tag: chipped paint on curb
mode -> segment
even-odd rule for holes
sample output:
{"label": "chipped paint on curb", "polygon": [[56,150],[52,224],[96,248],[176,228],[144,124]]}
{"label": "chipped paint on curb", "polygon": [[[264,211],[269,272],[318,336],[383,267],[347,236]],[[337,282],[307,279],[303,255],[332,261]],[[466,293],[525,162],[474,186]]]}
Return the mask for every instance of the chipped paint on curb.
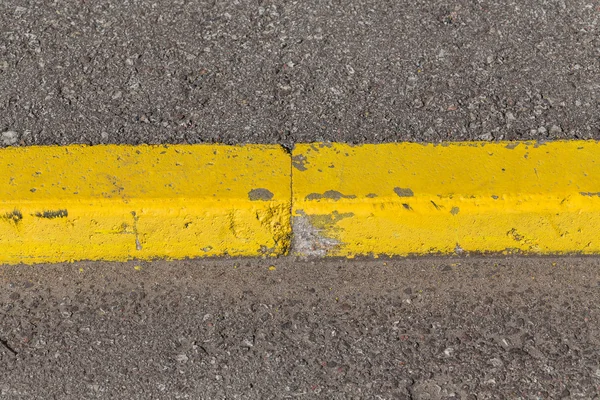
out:
{"label": "chipped paint on curb", "polygon": [[339,241],[331,237],[326,237],[326,233],[312,224],[308,217],[299,213],[298,215],[294,216],[292,221],[293,231],[292,249],[296,253],[306,257],[322,257],[333,251],[336,247],[340,245]]}
{"label": "chipped paint on curb", "polygon": [[274,256],[287,254],[291,238],[290,215],[290,156],[279,146],[254,145],[236,146],[209,145],[139,146],[73,146],[62,147],[39,147],[7,148],[0,151],[0,263],[33,263],[83,260],[174,259],[211,256]]}
{"label": "chipped paint on curb", "polygon": [[[561,141],[548,143],[526,142],[504,142],[496,143],[474,142],[434,144],[400,143],[365,145],[332,144],[325,146],[318,144],[302,144],[295,147],[291,157],[300,167],[293,170],[293,209],[294,229],[304,231],[294,241],[293,253],[300,256],[357,256],[491,253],[546,254],[600,254],[600,195],[600,143],[590,141]],[[348,215],[343,219],[336,219],[340,215]]]}
{"label": "chipped paint on curb", "polygon": [[208,145],[23,147],[0,149],[0,263],[33,263],[84,260],[172,259],[223,256],[275,256],[291,254],[310,257],[493,253],[526,254],[600,254],[600,143],[589,141],[566,141],[546,143],[528,142],[415,144],[409,143],[358,145],[313,143],[296,145],[291,155],[277,145]]}

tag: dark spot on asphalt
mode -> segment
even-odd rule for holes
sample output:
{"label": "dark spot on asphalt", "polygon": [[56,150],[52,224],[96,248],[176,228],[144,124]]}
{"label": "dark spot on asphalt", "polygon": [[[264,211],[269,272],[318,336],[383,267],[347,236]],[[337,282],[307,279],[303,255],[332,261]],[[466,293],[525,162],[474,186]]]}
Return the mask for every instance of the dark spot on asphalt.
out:
{"label": "dark spot on asphalt", "polygon": [[41,212],[38,212],[34,215],[37,217],[49,219],[59,218],[63,218],[68,216],[68,211],[65,209],[61,209],[57,210],[49,210]]}
{"label": "dark spot on asphalt", "polygon": [[324,194],[316,193],[312,193],[306,196],[304,200],[312,200],[329,199],[337,201],[343,198],[351,199],[355,199],[357,197],[354,195],[345,195],[338,191],[330,190],[323,193]]}
{"label": "dark spot on asphalt", "polygon": [[413,191],[409,188],[404,188],[396,187],[395,186],[394,191],[399,197],[413,197],[414,195]]}
{"label": "dark spot on asphalt", "polygon": [[305,165],[306,159],[305,155],[300,154],[292,157],[292,166],[300,171],[306,171],[307,169]]}
{"label": "dark spot on asphalt", "polygon": [[260,200],[265,201],[271,200],[274,196],[274,194],[270,191],[266,189],[262,188],[258,188],[256,189],[252,189],[248,194],[249,199],[252,201],[256,201]]}
{"label": "dark spot on asphalt", "polygon": [[292,323],[289,321],[286,322],[280,325],[281,330],[288,330],[292,329]]}
{"label": "dark spot on asphalt", "polygon": [[460,209],[457,207],[453,207],[450,212],[453,215],[457,215],[459,213]]}
{"label": "dark spot on asphalt", "polygon": [[11,220],[16,224],[17,224],[23,219],[23,215],[22,214],[19,210],[16,209],[12,211],[5,214],[4,217],[6,219]]}

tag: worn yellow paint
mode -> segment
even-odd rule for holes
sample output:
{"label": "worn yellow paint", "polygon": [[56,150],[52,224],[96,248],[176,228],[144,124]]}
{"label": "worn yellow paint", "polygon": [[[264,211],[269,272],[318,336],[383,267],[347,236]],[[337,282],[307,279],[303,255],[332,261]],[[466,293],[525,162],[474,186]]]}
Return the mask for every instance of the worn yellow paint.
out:
{"label": "worn yellow paint", "polygon": [[526,142],[425,144],[403,143],[352,146],[344,144],[298,144],[293,153],[293,194],[294,252],[303,255],[326,256],[448,254],[468,252],[482,253],[564,254],[569,253],[598,254],[600,250],[600,143],[591,141],[561,141],[546,143]]}
{"label": "worn yellow paint", "polygon": [[173,259],[192,257],[232,255],[240,256],[277,255],[286,254],[290,239],[290,157],[278,146],[253,145],[237,146],[211,145],[127,146],[90,146],[75,145],[63,147],[42,147],[8,148],[0,150],[0,263],[30,263],[82,260],[114,260],[162,258]]}
{"label": "worn yellow paint", "polygon": [[290,156],[279,146],[250,145],[86,146],[8,148],[0,150],[0,263],[37,263],[81,260],[174,259],[209,256],[285,256],[291,245],[295,254],[312,256],[403,255],[420,254],[487,253],[562,254],[571,253],[600,254],[600,143],[589,141],[554,142],[417,144],[405,143],[352,146],[344,144],[299,144]]}

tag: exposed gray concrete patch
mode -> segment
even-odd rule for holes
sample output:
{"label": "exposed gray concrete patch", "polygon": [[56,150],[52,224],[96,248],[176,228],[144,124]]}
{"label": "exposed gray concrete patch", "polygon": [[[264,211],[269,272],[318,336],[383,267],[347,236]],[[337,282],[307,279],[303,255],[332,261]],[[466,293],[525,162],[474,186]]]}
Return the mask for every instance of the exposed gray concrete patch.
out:
{"label": "exposed gray concrete patch", "polygon": [[322,235],[322,231],[313,226],[307,216],[301,214],[293,217],[292,222],[293,227],[292,250],[292,254],[294,254],[306,257],[322,257],[341,243],[334,239],[325,237]]}
{"label": "exposed gray concrete patch", "polygon": [[409,188],[404,188],[396,187],[395,186],[394,191],[399,197],[413,197],[414,195],[413,191]]}
{"label": "exposed gray concrete patch", "polygon": [[274,195],[272,192],[267,189],[263,188],[258,188],[256,189],[252,189],[248,194],[249,199],[252,201],[260,201],[258,200],[267,201],[273,199]]}
{"label": "exposed gray concrete patch", "polygon": [[312,200],[329,199],[337,201],[343,198],[348,199],[355,199],[357,195],[346,195],[341,193],[341,192],[333,190],[328,190],[322,194],[318,193],[311,193],[305,197],[305,200]]}
{"label": "exposed gray concrete patch", "polygon": [[581,192],[579,193],[583,196],[592,197],[596,197],[594,196],[600,197],[600,192]]}
{"label": "exposed gray concrete patch", "polygon": [[305,165],[306,159],[305,155],[300,154],[299,155],[293,156],[292,159],[292,166],[298,170],[301,171],[306,171],[307,169]]}

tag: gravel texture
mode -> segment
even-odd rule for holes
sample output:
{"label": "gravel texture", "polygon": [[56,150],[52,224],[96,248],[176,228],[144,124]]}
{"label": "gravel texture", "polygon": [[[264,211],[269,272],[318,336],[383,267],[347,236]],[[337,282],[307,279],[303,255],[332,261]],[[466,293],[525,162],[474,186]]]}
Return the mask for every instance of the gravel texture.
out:
{"label": "gravel texture", "polygon": [[0,4],[0,119],[1,145],[89,143],[149,143],[246,142],[290,144],[309,141],[361,142],[525,139],[600,138],[600,2],[589,0],[510,1],[504,0],[365,0],[249,1],[143,0],[3,0]]}
{"label": "gravel texture", "polygon": [[411,399],[415,400],[532,399],[599,399],[600,392],[600,263],[597,258],[431,258],[414,260],[356,261],[238,260],[132,263],[85,263],[0,268],[0,396],[4,399],[317,399]]}

